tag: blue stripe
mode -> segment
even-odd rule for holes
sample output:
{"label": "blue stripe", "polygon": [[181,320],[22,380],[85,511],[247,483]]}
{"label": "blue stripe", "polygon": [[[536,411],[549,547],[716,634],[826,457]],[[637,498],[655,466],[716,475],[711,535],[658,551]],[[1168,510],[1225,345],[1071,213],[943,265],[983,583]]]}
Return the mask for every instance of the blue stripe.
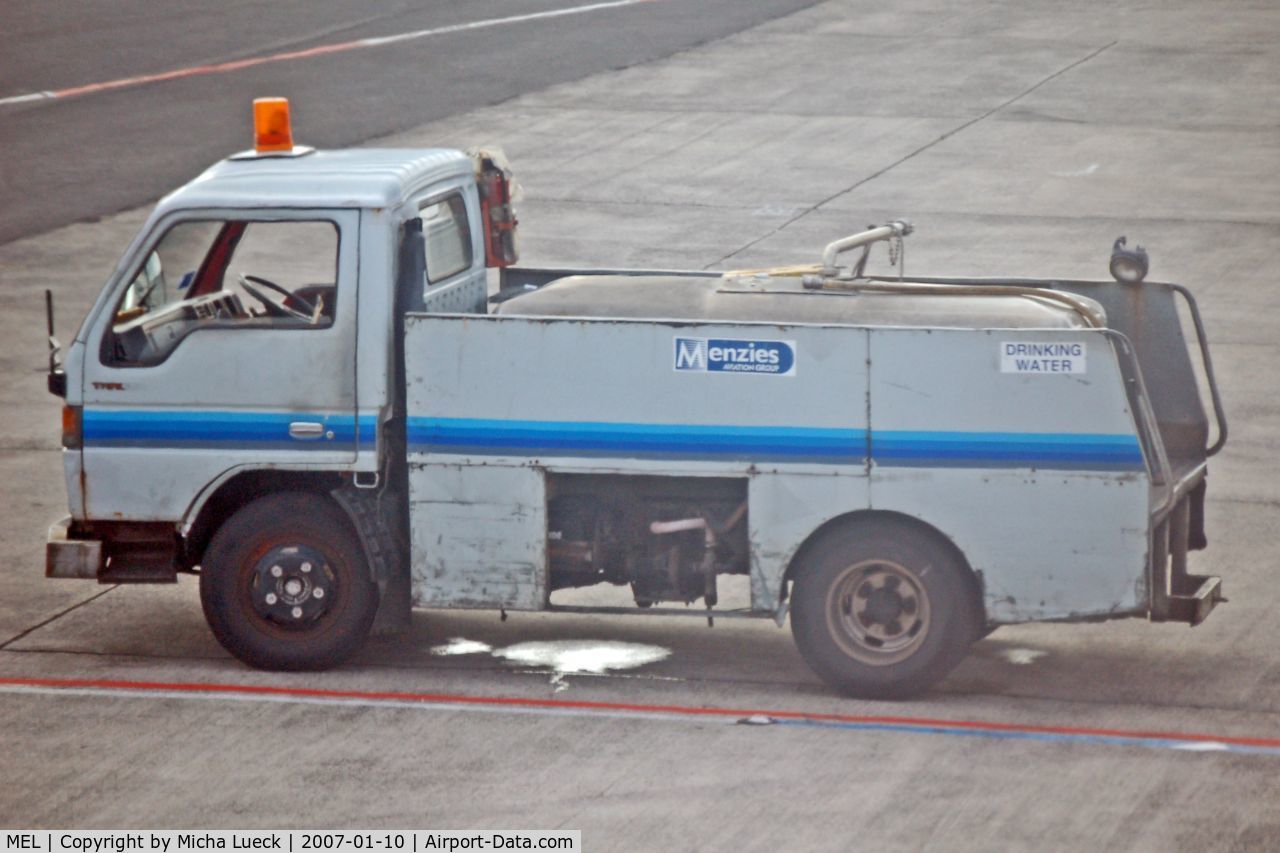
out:
{"label": "blue stripe", "polygon": [[[84,445],[91,447],[240,449],[280,449],[325,451],[353,449],[357,441],[373,443],[376,436],[376,415],[361,415],[357,421],[353,413],[280,412],[245,412],[189,410],[110,410],[86,409],[83,414]],[[320,422],[333,438],[300,439],[289,436],[289,424],[298,421]]]}
{"label": "blue stripe", "polygon": [[[868,435],[864,430],[788,427],[497,420],[445,418],[409,418],[410,451],[481,455],[529,456],[623,456],[629,458],[678,458],[866,464]],[[876,465],[891,467],[973,467],[1108,470],[1141,470],[1145,466],[1140,445],[1134,435],[1041,433],[878,431],[870,435],[871,456]]]}
{"label": "blue stripe", "polygon": [[[868,438],[865,430],[806,427],[525,421],[446,418],[410,418],[408,442],[412,451],[481,455],[615,457],[665,459],[701,459],[861,465],[866,463]],[[378,416],[312,413],[173,410],[132,411],[87,409],[84,414],[85,446],[120,447],[334,450],[376,442]],[[892,431],[874,431],[870,436],[871,457],[876,465],[887,467],[939,467],[1038,468],[1074,470],[1143,470],[1143,454],[1135,435],[1124,434]],[[289,423],[300,420],[317,421],[334,434],[331,440],[299,440],[288,435]]]}
{"label": "blue stripe", "polygon": [[755,459],[837,462],[860,464],[865,461],[865,432],[861,430],[747,426],[573,422],[506,421],[440,418],[409,418],[409,449],[418,452],[466,453],[487,455],[622,456],[630,458]]}
{"label": "blue stripe", "polygon": [[1139,470],[1145,466],[1140,445],[1134,435],[1038,433],[1003,433],[891,431],[874,431],[871,437],[872,457],[878,465],[901,467],[1019,467]]}

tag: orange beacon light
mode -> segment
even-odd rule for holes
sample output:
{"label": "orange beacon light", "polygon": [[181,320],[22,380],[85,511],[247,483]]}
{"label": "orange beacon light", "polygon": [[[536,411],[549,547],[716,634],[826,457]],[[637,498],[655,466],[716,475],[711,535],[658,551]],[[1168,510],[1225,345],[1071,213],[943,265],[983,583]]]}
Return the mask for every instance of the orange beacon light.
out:
{"label": "orange beacon light", "polygon": [[253,102],[255,149],[257,153],[293,152],[293,148],[288,99],[279,97],[257,98]]}

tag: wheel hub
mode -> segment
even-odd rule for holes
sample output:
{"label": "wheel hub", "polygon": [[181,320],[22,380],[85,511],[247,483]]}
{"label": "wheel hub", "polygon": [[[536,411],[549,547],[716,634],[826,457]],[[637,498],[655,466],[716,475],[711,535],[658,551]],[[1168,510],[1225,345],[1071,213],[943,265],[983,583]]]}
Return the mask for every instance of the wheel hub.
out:
{"label": "wheel hub", "polygon": [[323,555],[314,549],[304,546],[287,546],[272,549],[257,562],[252,573],[250,594],[255,612],[263,618],[286,626],[305,627],[328,612],[336,587],[334,575]]}
{"label": "wheel hub", "polygon": [[873,589],[867,594],[865,607],[860,614],[861,619],[866,626],[877,624],[885,627],[887,631],[894,631],[890,626],[895,624],[904,611],[904,600],[896,591],[886,588]]}
{"label": "wheel hub", "polygon": [[894,562],[868,561],[848,568],[836,586],[830,612],[833,626],[838,628],[837,638],[850,655],[869,664],[885,665],[907,657],[927,634],[930,619],[927,595],[912,571]]}

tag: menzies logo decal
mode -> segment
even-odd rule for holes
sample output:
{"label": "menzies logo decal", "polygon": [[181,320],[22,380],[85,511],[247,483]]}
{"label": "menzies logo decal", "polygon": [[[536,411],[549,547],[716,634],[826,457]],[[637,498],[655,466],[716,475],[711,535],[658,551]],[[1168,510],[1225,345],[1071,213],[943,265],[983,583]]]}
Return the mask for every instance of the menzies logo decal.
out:
{"label": "menzies logo decal", "polygon": [[674,341],[674,371],[681,372],[759,374],[793,376],[796,372],[796,344],[792,341],[762,340],[738,340],[676,337]]}

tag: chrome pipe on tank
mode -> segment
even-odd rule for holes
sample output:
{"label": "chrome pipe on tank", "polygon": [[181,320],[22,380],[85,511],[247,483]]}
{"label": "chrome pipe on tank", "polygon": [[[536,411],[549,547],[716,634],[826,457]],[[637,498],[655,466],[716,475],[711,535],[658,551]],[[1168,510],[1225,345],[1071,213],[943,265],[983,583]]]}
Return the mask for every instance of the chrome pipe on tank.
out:
{"label": "chrome pipe on tank", "polygon": [[[821,275],[825,277],[840,277],[836,261],[838,255],[854,248],[863,247],[882,240],[904,237],[913,232],[913,226],[906,220],[894,220],[884,225],[851,235],[828,244],[823,251]],[[852,273],[847,277],[853,277]]]}

